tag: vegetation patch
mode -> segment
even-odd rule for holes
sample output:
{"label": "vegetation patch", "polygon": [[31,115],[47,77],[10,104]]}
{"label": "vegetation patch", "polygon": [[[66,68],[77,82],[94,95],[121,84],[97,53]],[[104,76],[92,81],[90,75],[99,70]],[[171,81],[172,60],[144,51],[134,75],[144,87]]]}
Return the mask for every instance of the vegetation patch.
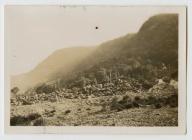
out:
{"label": "vegetation patch", "polygon": [[[30,125],[32,121],[33,121],[40,118],[42,116],[40,114],[36,113],[31,113],[33,114],[29,114],[26,116],[22,116],[20,115],[11,117],[10,121],[10,125],[13,126],[23,126]],[[36,122],[35,124],[37,124]]]}

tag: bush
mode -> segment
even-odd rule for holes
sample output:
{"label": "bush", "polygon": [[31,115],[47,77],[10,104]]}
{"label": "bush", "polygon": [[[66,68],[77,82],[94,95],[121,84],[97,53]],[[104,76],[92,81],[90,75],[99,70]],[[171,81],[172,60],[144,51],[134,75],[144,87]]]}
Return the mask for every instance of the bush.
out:
{"label": "bush", "polygon": [[171,79],[172,78],[166,76],[162,78],[163,81],[167,83],[169,83]]}
{"label": "bush", "polygon": [[138,96],[135,96],[134,100],[136,101],[140,101],[142,99]]}
{"label": "bush", "polygon": [[113,110],[115,110],[120,111],[124,109],[128,109],[134,107],[132,99],[127,95],[125,95],[125,97],[124,95],[122,99],[118,101],[118,98],[116,97],[113,98],[111,104],[110,108]]}
{"label": "bush", "polygon": [[147,101],[146,100],[148,99],[142,98],[139,96],[135,96],[134,101],[135,102],[140,106],[141,105],[145,105]]}
{"label": "bush", "polygon": [[36,88],[36,93],[38,94],[45,93],[47,93],[45,94],[50,93],[52,92],[56,89],[50,85],[43,84],[41,85],[40,86]]}
{"label": "bush", "polygon": [[133,107],[133,103],[131,98],[127,95],[126,94],[120,102],[119,100],[119,104],[121,104],[124,108],[128,109]]}
{"label": "bush", "polygon": [[29,114],[27,117],[28,120],[34,120],[40,117],[41,117],[41,115],[37,113],[31,113],[33,114]]}
{"label": "bush", "polygon": [[119,111],[123,109],[121,105],[121,104],[118,103],[118,98],[116,97],[114,97],[111,102],[110,105],[110,109],[113,110],[118,110]]}
{"label": "bush", "polygon": [[154,104],[158,101],[157,100],[154,96],[149,96],[147,99],[147,104],[150,105]]}
{"label": "bush", "polygon": [[127,95],[123,96],[123,99],[121,100],[128,102],[126,101],[131,101],[131,98]]}
{"label": "bush", "polygon": [[10,125],[13,126],[22,126],[30,124],[29,123],[26,117],[19,115],[17,116],[15,116],[11,117],[10,121]]}
{"label": "bush", "polygon": [[113,97],[112,101],[111,102],[112,105],[117,103],[118,102],[118,98],[117,97]]}
{"label": "bush", "polygon": [[142,85],[143,88],[147,90],[153,87],[153,83],[145,80]]}
{"label": "bush", "polygon": [[41,117],[41,115],[37,113],[34,113],[30,114],[26,116],[22,116],[20,115],[11,117],[10,121],[10,125],[13,126],[23,126],[30,125],[31,121],[35,120]]}
{"label": "bush", "polygon": [[132,106],[135,107],[139,107],[139,106],[138,102],[134,101],[133,100]]}
{"label": "bush", "polygon": [[33,122],[33,126],[43,126],[44,124],[43,118],[42,117],[37,119]]}
{"label": "bush", "polygon": [[177,107],[178,105],[178,95],[174,94],[176,95],[171,95],[168,99],[168,103],[170,107]]}
{"label": "bush", "polygon": [[163,97],[158,99],[158,103],[162,105],[160,106],[164,106],[168,104],[168,98],[167,97]]}
{"label": "bush", "polygon": [[17,87],[15,87],[11,89],[11,93],[15,94],[19,92],[19,88]]}
{"label": "bush", "polygon": [[155,103],[155,105],[154,105],[156,109],[158,109],[162,107],[163,106],[159,103]]}

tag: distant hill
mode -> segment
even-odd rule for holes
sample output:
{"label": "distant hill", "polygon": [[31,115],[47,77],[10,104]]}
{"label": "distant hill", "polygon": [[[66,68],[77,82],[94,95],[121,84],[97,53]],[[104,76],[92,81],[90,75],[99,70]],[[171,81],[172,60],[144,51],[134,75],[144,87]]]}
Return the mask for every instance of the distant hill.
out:
{"label": "distant hill", "polygon": [[[148,75],[148,77],[160,77],[162,76],[158,73],[160,68],[164,65],[169,69],[169,74],[177,72],[178,66],[178,14],[160,14],[150,18],[143,24],[138,33],[130,34],[121,37],[101,44],[94,49],[82,48],[75,48],[59,50],[50,56],[36,67],[33,71],[24,75],[17,76],[17,78],[14,78],[13,83],[18,83],[19,87],[29,83],[28,87],[44,81],[48,81],[59,78],[63,79],[64,83],[69,80],[76,80],[83,76],[88,78],[90,77],[86,75],[92,75],[92,77],[96,77],[98,71],[104,69],[108,72],[113,72],[111,73],[119,72],[120,74],[125,76],[142,77],[142,74]],[[147,79],[147,75],[143,78]]]}
{"label": "distant hill", "polygon": [[93,51],[96,48],[92,47],[74,47],[70,48],[66,48],[59,50],[56,51],[45,59],[45,60],[38,65],[31,71],[28,73],[23,74],[11,77],[11,85],[12,87],[16,86],[20,88],[20,90],[26,90],[26,89],[34,86],[37,84],[45,82],[59,77],[61,73],[63,75],[67,74],[73,70],[73,68],[85,58],[89,56]]}

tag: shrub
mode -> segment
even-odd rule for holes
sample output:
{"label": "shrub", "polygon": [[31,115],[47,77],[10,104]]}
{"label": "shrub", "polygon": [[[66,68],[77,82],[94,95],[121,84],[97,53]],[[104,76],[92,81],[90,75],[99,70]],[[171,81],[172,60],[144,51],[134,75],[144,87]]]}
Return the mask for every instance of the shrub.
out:
{"label": "shrub", "polygon": [[158,109],[162,107],[163,106],[159,103],[155,103],[155,105],[154,105],[156,109]]}
{"label": "shrub", "polygon": [[139,106],[138,102],[134,101],[133,100],[132,106],[135,107],[139,107]]}
{"label": "shrub", "polygon": [[33,126],[43,126],[44,124],[43,118],[42,117],[37,119],[33,122]]}
{"label": "shrub", "polygon": [[158,103],[162,105],[160,106],[163,106],[168,104],[168,98],[167,97],[163,97],[158,99]]}
{"label": "shrub", "polygon": [[172,78],[166,76],[162,78],[163,81],[167,83],[169,83],[171,79]]}
{"label": "shrub", "polygon": [[112,101],[111,102],[112,105],[117,103],[118,102],[118,98],[117,97],[113,97]]}
{"label": "shrub", "polygon": [[127,95],[123,96],[123,99],[121,100],[126,101],[130,101],[132,99]]}
{"label": "shrub", "polygon": [[15,94],[19,92],[19,88],[17,87],[15,87],[11,89],[11,93]]}
{"label": "shrub", "polygon": [[118,98],[116,97],[114,97],[111,102],[110,105],[110,109],[113,110],[118,110],[119,111],[123,109],[123,107],[120,103],[119,105]]}
{"label": "shrub", "polygon": [[46,93],[46,94],[49,93],[53,92],[55,89],[54,87],[50,85],[43,84],[39,86],[36,88],[36,90],[37,94]]}
{"label": "shrub", "polygon": [[145,80],[142,85],[143,88],[147,90],[153,87],[153,83],[146,80]]}
{"label": "shrub", "polygon": [[26,116],[22,116],[20,115],[11,117],[10,122],[11,126],[21,126],[30,125],[30,122],[37,119],[41,117],[41,115],[37,113],[33,113],[31,114],[30,114]]}
{"label": "shrub", "polygon": [[134,101],[135,102],[140,106],[141,105],[145,105],[148,100],[149,99],[143,98],[142,98],[139,96],[135,96]]}
{"label": "shrub", "polygon": [[124,108],[128,109],[133,107],[133,102],[131,98],[127,95],[126,94],[120,102],[119,100],[119,104],[121,104]]}
{"label": "shrub", "polygon": [[37,113],[31,113],[33,114],[29,114],[27,117],[28,120],[34,120],[40,117],[41,117],[41,115]]}
{"label": "shrub", "polygon": [[142,99],[138,96],[135,96],[134,100],[136,101],[140,101]]}
{"label": "shrub", "polygon": [[178,95],[174,94],[176,95],[171,95],[168,99],[168,103],[170,107],[177,107],[178,105]]}
{"label": "shrub", "polygon": [[128,109],[134,107],[132,99],[127,95],[125,95],[125,97],[124,95],[122,99],[118,101],[118,98],[116,97],[112,99],[114,100],[112,100],[110,108],[113,110],[115,110],[120,111],[124,109]]}
{"label": "shrub", "polygon": [[13,126],[22,126],[30,124],[29,123],[26,117],[19,115],[17,116],[15,116],[11,117],[10,121],[10,125]]}
{"label": "shrub", "polygon": [[149,96],[147,99],[147,104],[150,105],[155,104],[157,100],[154,96]]}

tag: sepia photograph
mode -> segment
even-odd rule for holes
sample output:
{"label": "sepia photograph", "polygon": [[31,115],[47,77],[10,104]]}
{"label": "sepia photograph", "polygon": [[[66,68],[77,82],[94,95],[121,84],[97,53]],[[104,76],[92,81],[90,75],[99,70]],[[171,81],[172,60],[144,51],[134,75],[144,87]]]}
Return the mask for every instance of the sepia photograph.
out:
{"label": "sepia photograph", "polygon": [[105,129],[112,133],[123,133],[135,131],[134,133],[144,132],[151,133],[167,132],[174,133],[185,133],[186,95],[186,6],[75,6],[53,5],[5,5],[5,56],[6,66],[5,70],[6,74],[5,97],[5,123],[7,132],[31,132],[75,132],[80,131],[87,132],[91,131],[100,132]]}

